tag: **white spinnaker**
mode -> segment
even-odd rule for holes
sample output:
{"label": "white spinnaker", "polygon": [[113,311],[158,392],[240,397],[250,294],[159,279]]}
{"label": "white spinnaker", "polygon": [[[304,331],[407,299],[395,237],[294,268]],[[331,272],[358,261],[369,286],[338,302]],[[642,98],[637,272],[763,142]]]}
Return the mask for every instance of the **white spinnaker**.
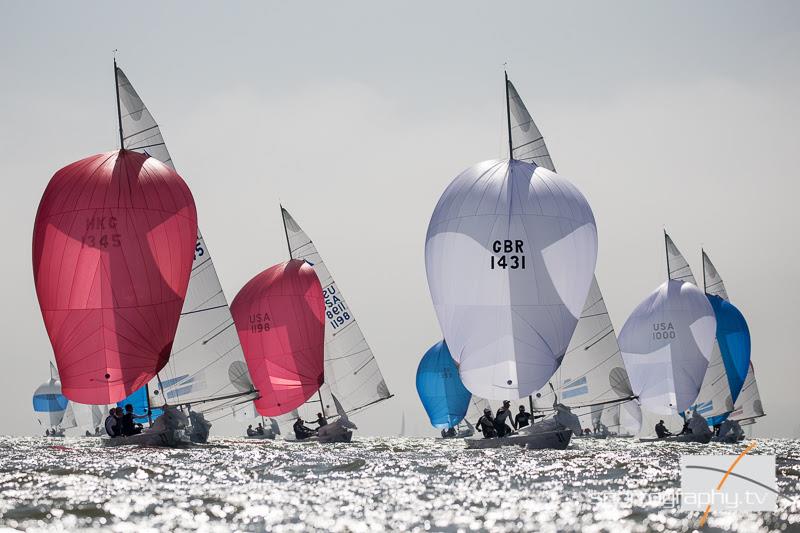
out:
{"label": "white spinnaker", "polygon": [[697,283],[688,263],[672,240],[666,232],[664,233],[665,239],[668,270],[668,275],[669,279],[681,281],[685,281],[697,286]]}
{"label": "white spinnaker", "polygon": [[561,363],[589,291],[597,256],[597,234],[593,215],[587,201],[575,186],[546,168],[515,160],[481,162],[466,170],[453,180],[441,196],[431,218],[426,239],[425,255],[428,284],[441,328],[464,384],[474,395],[494,400],[517,399],[531,394],[546,384]]}
{"label": "white spinnaker", "polygon": [[[555,389],[561,402],[571,407],[632,397],[631,389],[620,353],[616,335],[598,283],[594,277],[580,317],[561,366],[553,381]],[[506,78],[508,97],[512,157],[555,171],[555,167],[543,136],[513,84]],[[553,404],[553,393],[548,384],[534,394],[533,402],[536,409],[551,409]],[[591,408],[591,417],[596,421],[603,411],[602,407]]]}
{"label": "white spinnaker", "polygon": [[619,344],[632,387],[642,406],[652,412],[665,415],[676,414],[686,410],[697,397],[712,354],[716,330],[716,320],[713,310],[704,293],[694,285],[685,281],[668,280],[647,297],[631,314],[619,334]]}
{"label": "white spinnaker", "polygon": [[[572,408],[585,408],[576,414],[584,414],[584,410],[592,413],[594,420],[601,414],[604,406],[598,404],[608,404],[617,400],[623,401],[632,399],[634,395],[622,358],[615,332],[602,295],[595,279],[592,283],[586,303],[560,368],[552,381],[559,402]],[[548,384],[533,395],[534,408],[538,410],[551,410],[554,402],[553,391]]]}
{"label": "white spinnaker", "polygon": [[[320,396],[323,402],[322,411],[325,416],[336,416],[336,411],[331,394],[335,395],[347,413],[352,413],[387,399],[391,396],[377,362],[349,306],[312,241],[286,209],[280,207],[291,257],[307,261],[314,269],[322,285],[326,313],[324,382],[318,393],[297,411],[306,420],[314,419],[320,410]],[[277,419],[285,426],[288,417],[284,416]]]}
{"label": "white spinnaker", "polygon": [[751,423],[757,418],[765,416],[755,376],[753,363],[751,361],[745,380],[744,384],[736,401],[733,412],[729,415],[729,419],[738,421]]}
{"label": "white spinnaker", "polygon": [[[174,404],[192,403],[195,410],[209,412],[252,400],[258,396],[250,378],[228,304],[205,241],[198,230],[195,254],[190,280],[169,362],[160,373],[161,385],[157,379],[151,381],[149,388],[151,406],[156,407],[165,403]],[[116,67],[123,144],[125,149],[147,154],[175,168],[157,123],[122,70]]]}

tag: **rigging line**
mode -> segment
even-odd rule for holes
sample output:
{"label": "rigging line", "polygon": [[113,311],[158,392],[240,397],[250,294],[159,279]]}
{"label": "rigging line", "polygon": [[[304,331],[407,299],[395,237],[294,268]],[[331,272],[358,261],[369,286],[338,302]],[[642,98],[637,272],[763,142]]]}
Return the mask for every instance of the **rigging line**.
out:
{"label": "rigging line", "polygon": [[590,348],[598,343],[609,335],[613,333],[614,333],[613,327],[612,325],[612,329],[611,329],[604,335],[592,343],[588,345],[583,349],[585,350],[589,350]]}
{"label": "rigging line", "polygon": [[181,313],[180,316],[184,316],[208,311],[228,307],[227,303],[226,304],[220,305],[202,309],[198,309],[191,311]]}
{"label": "rigging line", "polygon": [[[204,340],[202,344],[204,345],[208,343],[215,338],[224,332],[229,328],[235,324],[231,319],[231,323],[226,326],[221,330],[208,339]],[[238,341],[236,345],[234,348],[241,345]]]}

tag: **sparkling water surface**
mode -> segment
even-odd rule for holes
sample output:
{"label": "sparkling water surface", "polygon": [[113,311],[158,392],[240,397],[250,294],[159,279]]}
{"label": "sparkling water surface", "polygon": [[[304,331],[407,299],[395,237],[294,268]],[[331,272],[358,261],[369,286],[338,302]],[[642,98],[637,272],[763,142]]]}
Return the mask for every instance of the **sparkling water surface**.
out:
{"label": "sparkling water surface", "polygon": [[[679,486],[679,457],[683,454],[739,454],[745,445],[643,443],[630,439],[574,439],[567,451],[534,451],[517,448],[465,451],[463,441],[414,438],[358,438],[350,445],[216,438],[210,444],[183,449],[121,447],[104,449],[97,439],[59,439],[0,437],[0,526],[35,531],[93,530],[128,531],[307,531],[473,531],[477,530],[506,531],[645,531],[692,530],[698,527],[699,514],[672,509]],[[776,454],[780,495],[777,513],[711,513],[707,530],[800,530],[800,460],[798,441],[759,438],[753,454]]]}

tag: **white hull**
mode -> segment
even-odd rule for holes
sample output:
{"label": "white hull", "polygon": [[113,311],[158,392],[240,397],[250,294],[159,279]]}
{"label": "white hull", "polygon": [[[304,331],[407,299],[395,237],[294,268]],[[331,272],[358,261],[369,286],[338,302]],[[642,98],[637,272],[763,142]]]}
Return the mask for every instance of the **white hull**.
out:
{"label": "white hull", "polygon": [[468,449],[483,449],[498,448],[504,446],[512,446],[516,445],[526,447],[529,449],[557,449],[561,450],[566,449],[569,444],[572,434],[572,430],[567,429],[534,433],[526,434],[517,434],[506,437],[474,439],[464,439]]}
{"label": "white hull", "polygon": [[711,440],[711,434],[707,435],[695,436],[691,434],[677,436],[676,435],[663,438],[640,438],[638,442],[694,442],[704,444],[708,444]]}

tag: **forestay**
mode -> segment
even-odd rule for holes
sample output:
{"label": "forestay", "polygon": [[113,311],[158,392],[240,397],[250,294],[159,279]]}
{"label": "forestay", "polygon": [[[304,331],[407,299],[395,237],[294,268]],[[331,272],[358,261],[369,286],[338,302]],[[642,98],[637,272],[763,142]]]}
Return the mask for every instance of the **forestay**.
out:
{"label": "forestay", "polygon": [[561,363],[587,297],[597,257],[597,235],[594,218],[587,201],[576,187],[553,172],[525,161],[484,161],[466,170],[453,180],[439,199],[428,228],[425,253],[428,284],[441,328],[465,385],[473,394],[490,399],[514,399],[529,395],[546,384]]}
{"label": "forestay", "polygon": [[[335,395],[347,413],[350,414],[387,399],[391,396],[375,357],[352,311],[313,242],[286,209],[281,208],[290,255],[294,259],[305,260],[313,267],[321,283],[325,305],[325,381],[320,390],[300,412],[308,420],[321,410],[325,416],[336,416],[336,411],[331,394]],[[281,417],[280,421],[285,428],[287,417]],[[320,406],[319,397],[323,399],[324,405]]]}
{"label": "forestay", "polygon": [[[193,409],[207,412],[251,400],[258,395],[249,376],[238,337],[235,330],[229,307],[207,245],[198,229],[190,280],[169,362],[160,374],[162,381],[153,380],[149,386],[150,402],[153,406],[168,404],[194,404]],[[174,168],[173,162],[157,123],[122,70],[116,66],[123,144],[126,149],[148,154]]]}

